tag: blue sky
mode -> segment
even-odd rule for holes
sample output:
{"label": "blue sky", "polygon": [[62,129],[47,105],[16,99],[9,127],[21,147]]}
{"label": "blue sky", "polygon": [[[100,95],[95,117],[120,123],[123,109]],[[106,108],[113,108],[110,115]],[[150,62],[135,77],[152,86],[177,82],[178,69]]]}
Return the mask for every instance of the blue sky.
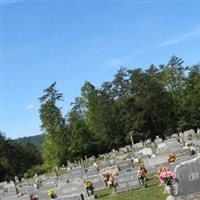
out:
{"label": "blue sky", "polygon": [[111,1],[107,2],[99,1],[78,1],[74,2],[70,1],[7,1],[2,2],[1,10],[3,25],[1,28],[3,40],[2,41],[2,99],[2,129],[8,137],[15,138],[25,136],[34,135],[40,133],[39,106],[38,97],[42,95],[42,90],[55,81],[57,81],[57,87],[64,95],[63,110],[63,114],[67,113],[74,98],[80,94],[80,88],[86,79],[98,87],[104,81],[111,81],[115,73],[122,65],[129,68],[133,68],[140,67],[145,68],[152,64],[161,64],[166,63],[173,54],[183,58],[186,64],[192,64],[200,62],[200,2],[194,1],[192,3],[181,1],[177,2],[163,1],[146,2],[132,1]]}

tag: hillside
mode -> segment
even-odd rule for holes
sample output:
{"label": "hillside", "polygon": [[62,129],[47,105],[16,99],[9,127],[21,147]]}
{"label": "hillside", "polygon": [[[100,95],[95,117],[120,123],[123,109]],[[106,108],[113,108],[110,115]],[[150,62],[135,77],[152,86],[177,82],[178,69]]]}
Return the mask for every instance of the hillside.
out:
{"label": "hillside", "polygon": [[34,136],[24,137],[16,139],[16,141],[20,143],[21,144],[25,144],[29,142],[34,144],[37,148],[37,149],[41,151],[42,149],[42,145],[43,139],[42,135],[36,135]]}

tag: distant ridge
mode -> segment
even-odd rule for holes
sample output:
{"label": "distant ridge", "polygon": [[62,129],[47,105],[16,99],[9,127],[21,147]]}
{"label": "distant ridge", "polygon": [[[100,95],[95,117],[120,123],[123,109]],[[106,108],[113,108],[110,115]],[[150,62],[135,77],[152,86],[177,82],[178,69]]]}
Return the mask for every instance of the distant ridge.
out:
{"label": "distant ridge", "polygon": [[41,150],[42,152],[42,147],[43,137],[41,134],[39,135],[32,136],[26,137],[19,138],[14,140],[18,142],[23,145],[29,142],[34,144],[40,152]]}

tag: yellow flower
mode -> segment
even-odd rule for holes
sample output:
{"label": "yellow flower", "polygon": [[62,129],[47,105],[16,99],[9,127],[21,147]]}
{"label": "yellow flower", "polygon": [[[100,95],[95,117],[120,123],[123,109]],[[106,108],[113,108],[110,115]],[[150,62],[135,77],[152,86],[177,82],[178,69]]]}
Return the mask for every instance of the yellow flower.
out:
{"label": "yellow flower", "polygon": [[51,196],[55,194],[55,191],[53,189],[49,189],[48,192],[48,196]]}
{"label": "yellow flower", "polygon": [[86,188],[88,188],[92,187],[92,182],[88,180],[84,181],[84,184]]}
{"label": "yellow flower", "polygon": [[171,163],[175,162],[176,160],[176,159],[175,155],[171,154],[169,154],[168,157],[168,162]]}

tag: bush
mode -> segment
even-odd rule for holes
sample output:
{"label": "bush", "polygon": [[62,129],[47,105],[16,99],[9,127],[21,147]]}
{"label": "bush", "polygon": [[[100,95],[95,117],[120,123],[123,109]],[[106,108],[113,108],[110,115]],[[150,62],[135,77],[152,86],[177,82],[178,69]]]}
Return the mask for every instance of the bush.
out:
{"label": "bush", "polygon": [[32,178],[35,174],[40,175],[45,173],[46,171],[46,170],[43,166],[37,165],[39,166],[35,166],[30,169],[24,174],[24,178]]}

